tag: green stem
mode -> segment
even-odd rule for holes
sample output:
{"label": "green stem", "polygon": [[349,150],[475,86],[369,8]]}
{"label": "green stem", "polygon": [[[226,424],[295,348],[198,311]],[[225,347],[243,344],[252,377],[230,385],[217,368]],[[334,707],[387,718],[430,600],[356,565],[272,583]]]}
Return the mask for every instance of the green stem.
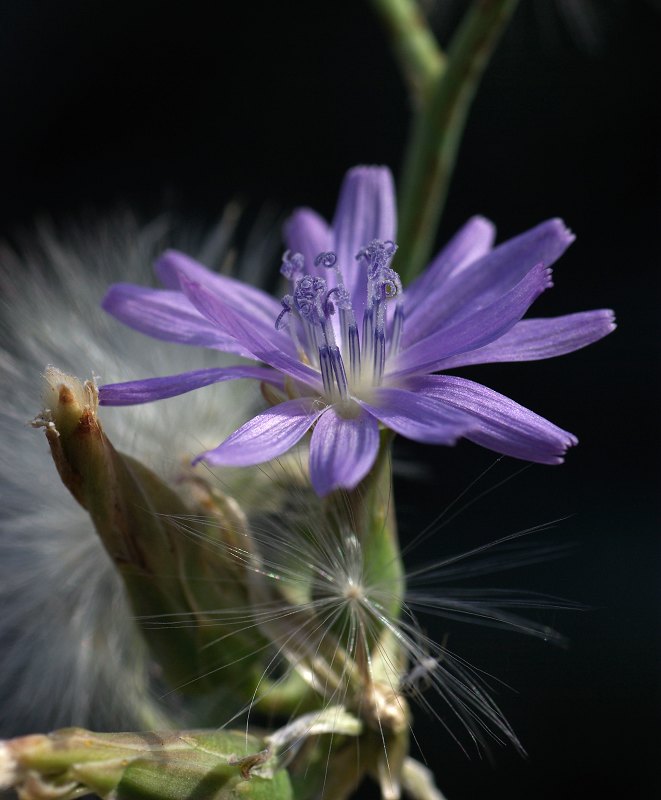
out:
{"label": "green stem", "polygon": [[135,733],[95,733],[81,729],[72,728],[56,731],[48,735],[36,735],[0,742],[0,755],[7,770],[0,774],[0,791],[13,786],[24,800],[73,800],[91,792],[108,800],[189,800],[207,798],[244,798],[248,800],[292,800],[293,796],[288,774],[271,754],[266,740],[235,731],[191,731]]}
{"label": "green stem", "polygon": [[445,65],[445,57],[436,40],[416,0],[370,0],[375,12],[381,20],[391,39],[394,52],[407,83],[414,103],[422,104],[427,96],[429,91],[441,74]]}
{"label": "green stem", "polygon": [[[384,609],[393,620],[397,620],[401,614],[405,590],[404,568],[398,538],[392,480],[391,444],[394,438],[392,431],[384,430],[381,434],[381,443],[376,462],[365,479],[353,490],[339,494],[331,499],[338,517],[347,516],[361,545],[364,570],[364,582],[367,587],[381,587],[388,599],[383,601]],[[382,672],[380,661],[383,656],[387,664],[384,668],[386,674],[397,663],[404,670],[406,659],[399,643],[385,627],[380,633],[378,646],[372,648],[373,667],[377,677]]]}
{"label": "green stem", "polygon": [[392,431],[384,430],[381,434],[381,444],[375,464],[368,475],[356,488],[342,496],[339,502],[348,508],[350,518],[362,547],[366,585],[388,585],[392,599],[388,610],[396,619],[399,615],[404,592],[404,573],[399,546],[392,481],[391,445],[394,438]]}
{"label": "green stem", "polygon": [[429,258],[444,205],[467,115],[483,74],[501,34],[516,7],[518,0],[475,0],[454,37],[449,50],[446,68],[437,80],[424,106],[416,116],[404,163],[399,201],[400,215],[398,241],[397,267],[404,282],[409,281],[423,269]]}

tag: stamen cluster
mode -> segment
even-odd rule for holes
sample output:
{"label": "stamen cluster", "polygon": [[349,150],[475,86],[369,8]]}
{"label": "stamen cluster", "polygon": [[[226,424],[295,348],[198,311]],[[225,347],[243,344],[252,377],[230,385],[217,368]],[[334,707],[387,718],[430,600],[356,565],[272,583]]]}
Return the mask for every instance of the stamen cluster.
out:
{"label": "stamen cluster", "polygon": [[[320,252],[314,260],[314,266],[332,271],[328,279],[305,273],[305,259],[303,254],[286,251],[280,271],[293,285],[293,293],[285,295],[281,301],[282,309],[274,324],[277,330],[288,327],[302,360],[319,367],[322,377],[324,392],[331,401],[348,399],[351,389],[364,382],[376,387],[382,382],[387,354],[395,355],[399,351],[404,317],[401,302],[397,303],[390,333],[390,347],[387,353],[387,325],[386,302],[402,294],[402,285],[398,274],[390,265],[397,247],[394,242],[374,239],[356,254],[357,261],[366,261],[366,302],[360,336],[350,293],[347,289],[334,251]],[[336,341],[336,327],[332,321],[337,312],[341,348]],[[291,324],[290,314],[299,324]],[[303,345],[299,334],[299,327],[303,334]],[[349,364],[348,378],[345,361]]]}

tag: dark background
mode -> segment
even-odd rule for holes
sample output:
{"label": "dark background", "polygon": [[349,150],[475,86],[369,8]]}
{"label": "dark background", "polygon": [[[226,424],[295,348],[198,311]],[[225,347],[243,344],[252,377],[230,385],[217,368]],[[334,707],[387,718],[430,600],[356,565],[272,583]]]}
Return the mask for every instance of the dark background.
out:
{"label": "dark background", "polygon": [[[500,686],[497,699],[529,752],[527,761],[496,745],[493,759],[466,758],[424,713],[418,719],[421,745],[449,800],[464,798],[652,797],[659,779],[659,578],[658,521],[659,408],[658,375],[659,167],[660,9],[654,2],[523,2],[481,86],[465,136],[438,242],[476,212],[493,218],[503,239],[554,215],[563,216],[579,238],[555,269],[555,288],[538,301],[535,312],[545,316],[598,307],[615,307],[620,327],[608,340],[564,359],[528,365],[495,365],[469,373],[578,434],[581,442],[561,468],[532,467],[519,475],[516,461],[500,461],[467,497],[472,497],[513,476],[428,539],[411,561],[437,558],[537,524],[568,517],[535,541],[576,544],[569,556],[490,579],[492,584],[536,589],[580,601],[591,610],[545,617],[570,638],[567,651],[476,627],[453,633],[452,647],[517,691]],[[130,205],[144,220],[165,209],[195,223],[211,223],[229,199],[249,197],[248,218],[267,206],[283,211],[305,203],[330,216],[342,173],[356,163],[386,163],[398,173],[409,121],[406,94],[377,23],[363,2],[225,3],[215,17],[200,2],[6,2],[0,4],[0,97],[4,113],[0,133],[0,232],[9,239],[44,212],[61,223],[91,211],[102,214]],[[493,461],[491,455],[466,443],[452,451],[399,444],[403,467],[423,463],[423,480],[402,477],[398,485],[403,539],[410,539]],[[454,3],[448,13],[434,13],[434,25],[446,36],[465,3]],[[430,631],[441,636],[444,627],[430,622]]]}

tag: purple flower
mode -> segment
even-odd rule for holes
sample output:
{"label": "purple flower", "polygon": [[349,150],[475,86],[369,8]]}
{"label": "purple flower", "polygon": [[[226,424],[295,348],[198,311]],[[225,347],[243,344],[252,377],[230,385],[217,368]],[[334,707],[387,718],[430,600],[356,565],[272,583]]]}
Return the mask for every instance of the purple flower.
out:
{"label": "purple flower", "polygon": [[100,387],[100,402],[105,405],[129,405],[170,397],[216,382],[251,377],[273,386],[281,401],[247,422],[216,448],[199,456],[212,465],[248,466],[275,458],[293,447],[311,428],[310,469],[312,485],[321,496],[338,487],[353,488],[369,472],[378,451],[380,424],[415,441],[449,445],[464,437],[499,453],[541,463],[561,463],[565,450],[577,441],[574,436],[504,396],[468,379],[437,373],[473,364],[544,359],[574,351],[607,335],[614,327],[612,311],[598,310],[545,319],[521,320],[533,301],[552,284],[550,267],[575,238],[559,220],[550,220],[494,248],[494,226],[481,216],[470,219],[420,276],[404,291],[391,263],[395,252],[396,214],[392,176],[386,167],[357,167],[346,174],[332,226],[309,208],[296,211],[285,226],[288,247],[281,270],[291,287],[280,302],[256,288],[212,272],[182,254],[168,250],[155,265],[164,290],[124,284],[112,286],[102,304],[109,313],[140,332],[169,341],[218,349],[256,361],[259,365],[241,365]]}

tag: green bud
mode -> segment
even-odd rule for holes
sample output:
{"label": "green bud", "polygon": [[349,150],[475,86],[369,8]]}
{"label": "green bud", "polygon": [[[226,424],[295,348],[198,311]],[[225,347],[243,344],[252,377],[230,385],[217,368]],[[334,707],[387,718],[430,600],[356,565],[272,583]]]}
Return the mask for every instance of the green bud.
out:
{"label": "green bud", "polygon": [[[98,395],[93,381],[82,382],[50,366],[46,373],[45,411],[33,424],[43,427],[60,477],[80,505],[88,511],[102,543],[122,577],[139,626],[169,686],[204,698],[196,721],[217,723],[219,705],[225,719],[251,698],[264,668],[264,639],[254,625],[243,633],[211,613],[250,606],[246,564],[235,558],[228,558],[228,552],[251,553],[251,541],[243,513],[238,504],[193,476],[175,489],[138,461],[117,451],[105,434],[98,417]],[[231,697],[221,689],[231,685]],[[215,693],[216,701],[209,704],[209,696]]]}

